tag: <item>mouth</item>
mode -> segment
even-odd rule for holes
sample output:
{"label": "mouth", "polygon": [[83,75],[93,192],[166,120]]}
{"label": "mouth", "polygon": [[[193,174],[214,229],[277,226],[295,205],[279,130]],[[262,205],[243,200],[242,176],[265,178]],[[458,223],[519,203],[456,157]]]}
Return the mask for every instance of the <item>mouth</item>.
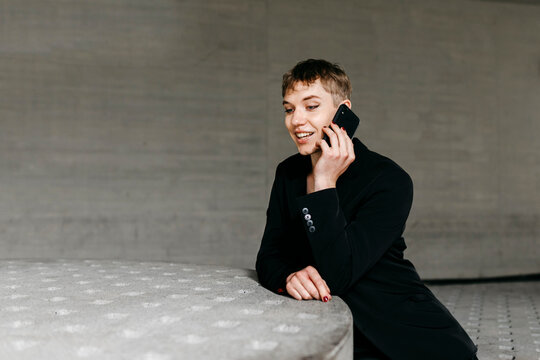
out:
{"label": "mouth", "polygon": [[295,135],[297,139],[298,143],[304,144],[302,143],[307,143],[313,135],[315,133],[313,132],[296,132]]}

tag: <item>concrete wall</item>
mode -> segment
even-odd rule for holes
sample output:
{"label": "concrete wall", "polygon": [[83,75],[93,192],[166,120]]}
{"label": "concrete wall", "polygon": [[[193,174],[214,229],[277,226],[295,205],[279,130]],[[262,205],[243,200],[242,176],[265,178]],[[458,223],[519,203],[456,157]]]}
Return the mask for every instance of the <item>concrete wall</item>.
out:
{"label": "concrete wall", "polygon": [[70,0],[0,0],[0,256],[4,258],[33,257],[77,257],[169,260],[253,267],[263,227],[268,194],[277,162],[296,151],[283,126],[280,89],[281,74],[304,57],[324,58],[341,63],[353,81],[353,107],[363,120],[357,135],[372,149],[391,157],[409,172],[415,182],[415,201],[406,233],[407,254],[424,278],[471,277],[540,272],[540,116],[540,7],[533,4],[478,1],[343,1],[340,7],[325,1],[278,1]]}

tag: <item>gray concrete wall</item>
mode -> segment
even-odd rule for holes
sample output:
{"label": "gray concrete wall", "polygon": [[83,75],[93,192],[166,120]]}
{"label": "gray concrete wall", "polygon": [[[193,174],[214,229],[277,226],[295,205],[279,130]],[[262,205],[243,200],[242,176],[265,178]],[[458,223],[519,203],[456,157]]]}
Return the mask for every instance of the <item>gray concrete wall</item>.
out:
{"label": "gray concrete wall", "polygon": [[357,135],[371,148],[394,159],[411,174],[415,185],[415,201],[406,233],[407,255],[425,278],[490,276],[540,272],[540,116],[540,7],[529,2],[449,1],[343,1],[340,6],[324,1],[231,1],[115,0],[85,1],[0,0],[0,257],[77,257],[170,260],[252,267],[262,232],[268,195],[277,162],[296,151],[283,126],[280,91],[281,74],[298,61],[311,56],[341,63],[353,81],[353,107],[363,120]]}

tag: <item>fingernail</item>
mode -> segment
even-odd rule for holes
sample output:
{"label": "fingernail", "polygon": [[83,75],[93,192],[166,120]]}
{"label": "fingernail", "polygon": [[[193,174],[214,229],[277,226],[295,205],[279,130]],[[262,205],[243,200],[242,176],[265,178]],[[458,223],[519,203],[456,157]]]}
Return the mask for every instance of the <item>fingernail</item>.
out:
{"label": "fingernail", "polygon": [[323,299],[324,302],[328,302],[328,298],[326,295]]}
{"label": "fingernail", "polygon": [[341,127],[342,130],[345,130],[344,127]]}

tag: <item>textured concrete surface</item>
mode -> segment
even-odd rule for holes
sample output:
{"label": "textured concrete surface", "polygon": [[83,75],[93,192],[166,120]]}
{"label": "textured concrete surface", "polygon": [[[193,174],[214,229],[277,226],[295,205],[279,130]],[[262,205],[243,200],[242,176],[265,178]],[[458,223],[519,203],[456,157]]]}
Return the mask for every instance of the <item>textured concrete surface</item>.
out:
{"label": "textured concrete surface", "polygon": [[369,147],[394,159],[410,173],[415,185],[415,200],[406,233],[407,254],[424,278],[478,277],[540,272],[540,140],[540,101],[540,8],[533,1],[409,0],[328,2],[321,0],[284,1],[242,0],[227,1],[123,0],[0,0],[0,253],[2,257],[63,257],[140,259],[222,264],[252,268],[264,224],[264,214],[276,163],[296,151],[283,125],[280,91],[281,74],[302,58],[321,57],[341,63],[353,80],[353,107],[362,120],[358,134]]}
{"label": "textured concrete surface", "polygon": [[460,285],[429,286],[435,294],[455,316],[478,346],[478,359],[483,360],[503,359],[518,360],[540,360],[540,282],[523,282],[483,283]]}
{"label": "textured concrete surface", "polygon": [[150,360],[183,359],[308,359],[352,360],[352,317],[346,304],[336,296],[328,303],[317,301],[299,301],[269,292],[257,283],[255,271],[218,266],[205,266],[170,263],[59,260],[50,262],[0,261],[0,357],[4,359],[143,359]]}

